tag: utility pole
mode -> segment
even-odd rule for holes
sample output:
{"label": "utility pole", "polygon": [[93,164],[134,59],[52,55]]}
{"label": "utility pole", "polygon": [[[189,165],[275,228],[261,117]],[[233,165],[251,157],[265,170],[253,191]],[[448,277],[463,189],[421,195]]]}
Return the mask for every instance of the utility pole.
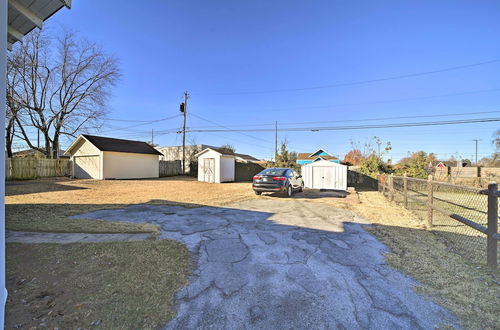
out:
{"label": "utility pole", "polygon": [[152,127],[151,134],[151,143],[154,147],[154,130]]}
{"label": "utility pole", "polygon": [[474,142],[475,140],[475,165],[478,166],[478,142],[482,140],[478,139],[473,139]]}
{"label": "utility pole", "polygon": [[278,121],[276,121],[275,124],[275,157],[274,161],[276,162],[277,161],[278,149]]}
{"label": "utility pole", "polygon": [[180,110],[183,114],[183,130],[182,128],[183,137],[182,154],[183,152],[182,165],[182,171],[183,175],[185,173],[186,155],[185,145],[186,139],[186,123],[187,105],[187,101],[189,97],[189,95],[187,91],[185,91],[184,94],[184,101],[180,106]]}

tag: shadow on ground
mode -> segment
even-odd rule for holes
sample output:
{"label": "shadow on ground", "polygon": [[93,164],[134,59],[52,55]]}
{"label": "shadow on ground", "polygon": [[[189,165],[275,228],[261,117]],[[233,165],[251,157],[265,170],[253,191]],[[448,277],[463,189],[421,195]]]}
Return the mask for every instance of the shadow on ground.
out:
{"label": "shadow on ground", "polygon": [[65,177],[59,178],[51,178],[32,180],[5,181],[5,196],[13,196],[26,194],[39,193],[61,191],[66,191],[88,189],[84,187],[70,186],[63,184],[65,183],[75,181]]}

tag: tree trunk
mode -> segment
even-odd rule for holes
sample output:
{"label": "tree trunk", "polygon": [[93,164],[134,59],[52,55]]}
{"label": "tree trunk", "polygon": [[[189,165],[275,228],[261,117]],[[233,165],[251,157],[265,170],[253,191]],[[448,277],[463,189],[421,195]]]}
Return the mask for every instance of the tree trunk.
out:
{"label": "tree trunk", "polygon": [[59,157],[59,134],[54,134],[54,136],[52,144],[52,158],[54,159],[58,159]]}
{"label": "tree trunk", "polygon": [[13,138],[15,126],[14,125],[14,120],[10,119],[12,120],[9,120],[6,130],[6,148],[7,156],[8,158],[12,158],[13,154],[12,149]]}

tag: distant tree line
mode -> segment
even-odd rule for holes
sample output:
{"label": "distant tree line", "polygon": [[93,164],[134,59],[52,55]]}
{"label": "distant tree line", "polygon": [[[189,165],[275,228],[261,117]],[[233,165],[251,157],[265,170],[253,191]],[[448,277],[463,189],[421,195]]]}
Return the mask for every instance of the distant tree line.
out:
{"label": "distant tree line", "polygon": [[[342,163],[349,165],[359,166],[359,171],[367,176],[375,177],[379,174],[384,173],[393,173],[397,175],[406,175],[419,178],[427,178],[439,161],[434,153],[428,153],[424,151],[419,151],[415,152],[393,164],[391,158],[384,162],[383,156],[391,150],[391,142],[386,142],[384,148],[381,150],[383,144],[377,136],[370,140],[360,147],[360,142],[351,142],[352,148],[345,156]],[[493,134],[492,144],[495,146],[495,152],[489,157],[485,157],[478,161],[478,165],[496,167],[500,166],[500,129]],[[453,155],[448,159],[442,162],[448,166],[455,166],[457,160]],[[472,162],[468,159],[460,160],[462,166],[471,166]]]}

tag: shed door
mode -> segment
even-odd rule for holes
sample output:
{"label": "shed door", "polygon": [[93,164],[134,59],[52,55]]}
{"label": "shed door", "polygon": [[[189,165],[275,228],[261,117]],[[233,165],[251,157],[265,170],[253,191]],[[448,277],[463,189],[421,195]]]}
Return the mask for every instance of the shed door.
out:
{"label": "shed door", "polygon": [[313,189],[338,189],[343,190],[347,189],[347,183],[346,178],[347,172],[345,167],[324,167],[316,166],[312,168],[313,181],[312,179]]}
{"label": "shed door", "polygon": [[74,164],[74,174],[73,174],[75,178],[88,179],[92,178],[97,179],[99,178],[100,168],[99,169],[100,160],[100,156],[76,156],[73,158]]}
{"label": "shed door", "polygon": [[213,183],[215,182],[215,159],[213,158],[204,158],[203,160],[204,180],[202,181]]}
{"label": "shed door", "polygon": [[326,172],[328,172],[328,168],[326,167],[313,166],[312,169],[312,188],[315,189],[328,189],[325,182],[326,180]]}

